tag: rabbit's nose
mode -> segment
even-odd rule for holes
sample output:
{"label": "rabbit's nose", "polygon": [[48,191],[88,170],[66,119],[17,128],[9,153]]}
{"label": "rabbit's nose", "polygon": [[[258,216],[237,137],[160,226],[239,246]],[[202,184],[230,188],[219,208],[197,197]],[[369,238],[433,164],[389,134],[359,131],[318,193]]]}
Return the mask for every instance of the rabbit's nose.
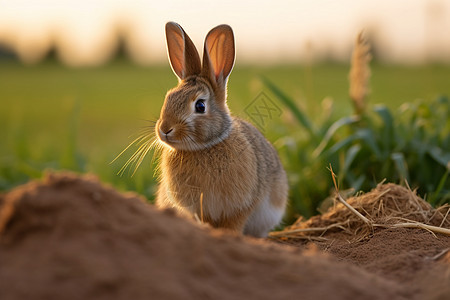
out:
{"label": "rabbit's nose", "polygon": [[174,127],[173,125],[168,123],[168,122],[163,121],[161,122],[160,122],[158,127],[160,135],[164,135],[166,136],[170,134],[171,132],[173,135]]}
{"label": "rabbit's nose", "polygon": [[174,128],[173,127],[168,129],[164,128],[159,128],[159,133],[161,137],[165,137],[162,139],[166,139],[166,140],[171,136],[170,134],[174,132]]}

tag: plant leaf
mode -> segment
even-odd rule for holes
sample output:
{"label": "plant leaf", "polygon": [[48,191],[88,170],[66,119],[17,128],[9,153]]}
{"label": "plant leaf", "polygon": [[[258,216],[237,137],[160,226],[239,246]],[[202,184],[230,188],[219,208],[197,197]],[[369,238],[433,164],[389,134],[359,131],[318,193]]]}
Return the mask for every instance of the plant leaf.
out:
{"label": "plant leaf", "polygon": [[392,115],[388,108],[384,105],[379,105],[375,106],[374,111],[380,116],[383,121],[383,129],[381,135],[381,139],[383,146],[384,153],[389,153],[391,149],[391,147],[393,143],[393,136],[394,138],[393,132],[394,124]]}
{"label": "plant leaf", "polygon": [[366,145],[368,146],[378,159],[381,159],[382,157],[379,147],[377,146],[376,139],[372,130],[364,128],[357,131],[356,134],[358,138],[364,141],[365,141]]}
{"label": "plant leaf", "polygon": [[293,99],[288,96],[280,89],[274,84],[265,77],[261,77],[261,79],[268,89],[275,95],[276,95],[283,104],[286,105],[291,112],[299,122],[310,134],[314,139],[317,139],[316,131],[311,122],[304,112],[298,107]]}
{"label": "plant leaf", "polygon": [[357,144],[350,147],[347,152],[346,155],[343,168],[342,171],[342,173],[345,177],[345,175],[356,157],[356,155],[360,152],[361,148],[361,146]]}
{"label": "plant leaf", "polygon": [[450,152],[445,152],[439,147],[435,146],[433,147],[427,147],[427,153],[437,162],[446,168],[448,168],[448,167],[450,163]]}
{"label": "plant leaf", "polygon": [[[450,171],[450,165],[449,165],[446,171],[443,176],[442,176],[436,189],[431,195],[428,199],[428,200],[431,204],[436,205],[436,204],[438,197],[442,191],[445,191],[444,188],[446,182],[448,178]],[[443,199],[445,198],[443,197],[442,197]],[[439,205],[441,204],[440,202]]]}
{"label": "plant leaf", "polygon": [[332,124],[327,131],[324,137],[318,147],[313,151],[313,155],[314,157],[318,157],[324,150],[328,144],[330,140],[336,132],[337,130],[346,125],[348,125],[359,121],[360,117],[356,115],[352,116],[346,117],[340,119]]}
{"label": "plant leaf", "polygon": [[404,157],[403,153],[397,152],[391,154],[391,158],[393,161],[398,173],[400,178],[400,182],[404,182],[406,179],[408,183],[409,181],[410,183],[408,171],[407,164]]}

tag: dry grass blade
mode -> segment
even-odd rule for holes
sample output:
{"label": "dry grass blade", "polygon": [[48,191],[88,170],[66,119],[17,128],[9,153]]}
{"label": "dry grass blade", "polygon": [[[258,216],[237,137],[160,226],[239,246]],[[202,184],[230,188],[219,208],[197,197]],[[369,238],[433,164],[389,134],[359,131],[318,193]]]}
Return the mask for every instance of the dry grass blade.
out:
{"label": "dry grass blade", "polygon": [[323,242],[324,241],[328,241],[328,239],[320,236],[305,235],[291,234],[287,234],[285,235],[273,236],[269,236],[269,238],[276,239],[283,239],[302,240],[315,241],[319,241]]}
{"label": "dry grass blade", "polygon": [[203,207],[203,191],[200,196],[200,206],[201,220],[202,224],[204,222]]}
{"label": "dry grass blade", "polygon": [[353,213],[366,223],[367,225],[371,226],[372,224],[372,222],[360,213],[345,201],[339,193],[337,194],[339,202],[343,204],[345,206]]}
{"label": "dry grass blade", "polygon": [[338,228],[344,230],[346,229],[342,226],[344,225],[348,223],[349,222],[342,222],[344,223],[335,224],[325,227],[304,228],[303,228],[287,230],[277,232],[273,232],[269,233],[270,238],[271,237],[278,237],[300,233],[304,233],[317,232],[323,233],[329,230],[334,228]]}
{"label": "dry grass blade", "polygon": [[418,222],[410,222],[406,223],[388,224],[374,224],[372,225],[376,227],[391,228],[414,228],[423,229],[433,233],[438,233],[450,236],[450,229],[434,226]]}
{"label": "dry grass blade", "polygon": [[440,222],[439,228],[440,226],[441,228],[447,219],[447,215],[448,217],[450,210],[450,206],[447,211],[447,212],[443,218],[441,224]]}
{"label": "dry grass blade", "polygon": [[198,216],[198,215],[196,212],[194,215],[194,218],[198,224],[202,224],[203,223]]}
{"label": "dry grass blade", "polygon": [[441,251],[437,254],[432,257],[426,257],[426,259],[434,260],[438,260],[439,259],[445,255],[450,251],[450,248],[447,248]]}
{"label": "dry grass blade", "polygon": [[336,176],[334,172],[333,171],[331,164],[330,165],[329,170],[330,170],[335,188],[335,189],[337,196],[338,201],[348,208],[352,213],[353,213],[365,223],[370,226],[372,225],[372,222],[360,213],[345,201],[340,194],[339,191],[336,179]]}

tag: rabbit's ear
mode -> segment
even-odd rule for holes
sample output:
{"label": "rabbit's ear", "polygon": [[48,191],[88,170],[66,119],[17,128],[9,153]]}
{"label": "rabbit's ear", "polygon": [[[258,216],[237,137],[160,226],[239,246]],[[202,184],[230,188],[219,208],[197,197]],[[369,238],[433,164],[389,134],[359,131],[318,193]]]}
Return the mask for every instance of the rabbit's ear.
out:
{"label": "rabbit's ear", "polygon": [[220,86],[225,87],[229,75],[234,65],[235,55],[235,47],[233,31],[229,25],[219,25],[211,30],[206,37],[204,46],[203,63],[203,72],[210,78],[212,82]]}
{"label": "rabbit's ear", "polygon": [[201,64],[199,55],[192,41],[182,28],[181,26],[174,22],[168,22],[165,27],[168,53],[169,59],[173,70],[180,80],[182,80],[189,76],[201,74]]}

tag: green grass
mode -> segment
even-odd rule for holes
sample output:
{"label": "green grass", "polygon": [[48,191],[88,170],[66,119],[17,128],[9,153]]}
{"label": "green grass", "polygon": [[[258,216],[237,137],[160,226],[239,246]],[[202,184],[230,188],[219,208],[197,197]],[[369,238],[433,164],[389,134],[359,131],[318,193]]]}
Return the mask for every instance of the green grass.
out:
{"label": "green grass", "polygon": [[[36,66],[28,67],[12,62],[0,62],[0,186],[0,190],[7,190],[32,178],[39,177],[44,169],[66,169],[97,174],[101,179],[114,185],[123,190],[135,190],[152,200],[155,189],[154,171],[149,159],[145,160],[133,179],[126,174],[122,177],[115,175],[131,154],[131,150],[114,163],[110,164],[114,157],[124,149],[140,129],[149,124],[146,120],[156,120],[167,90],[176,85],[177,81],[168,64],[149,67],[138,67],[122,60],[97,68],[69,69],[51,61]],[[263,90],[283,112],[280,118],[273,118],[264,129],[265,136],[276,145],[281,145],[279,141],[293,132],[297,135],[306,134],[304,129],[295,122],[291,112],[262,84],[259,78],[263,75],[292,97],[310,119],[315,121],[329,117],[335,119],[350,114],[352,110],[348,97],[348,65],[327,64],[314,66],[279,66],[265,67],[243,66],[238,63],[229,81],[229,105],[234,114],[248,119],[243,109]],[[431,101],[441,94],[450,94],[450,67],[440,66],[408,67],[390,66],[372,64],[371,105],[382,103],[395,110],[404,102],[420,98]],[[283,154],[282,162],[300,170],[304,165],[296,164],[298,159]],[[329,182],[317,182],[317,189],[330,189],[331,177]],[[321,101],[327,97],[332,97],[333,101]],[[300,194],[292,193],[290,197],[299,197]],[[325,165],[318,168],[328,172]],[[312,173],[310,184],[314,184],[314,177]],[[293,186],[294,191],[301,187]],[[300,174],[309,174],[303,170]],[[316,208],[310,207],[309,212]]]}
{"label": "green grass", "polygon": [[432,101],[418,100],[402,104],[399,109],[393,110],[382,104],[377,105],[359,115],[352,114],[336,120],[329,113],[327,117],[313,123],[309,117],[295,102],[292,98],[269,80],[263,77],[263,82],[292,113],[297,123],[307,134],[297,134],[298,128],[293,129],[283,138],[279,139],[277,145],[280,156],[285,159],[285,167],[290,181],[291,205],[287,215],[292,218],[300,212],[304,215],[314,214],[321,201],[329,195],[327,189],[330,185],[330,174],[324,173],[324,166],[329,164],[338,175],[338,185],[341,190],[349,189],[367,191],[373,188],[381,181],[394,182],[409,185],[435,207],[450,201],[450,181],[448,176],[450,171],[450,100],[444,96],[436,98]]}

